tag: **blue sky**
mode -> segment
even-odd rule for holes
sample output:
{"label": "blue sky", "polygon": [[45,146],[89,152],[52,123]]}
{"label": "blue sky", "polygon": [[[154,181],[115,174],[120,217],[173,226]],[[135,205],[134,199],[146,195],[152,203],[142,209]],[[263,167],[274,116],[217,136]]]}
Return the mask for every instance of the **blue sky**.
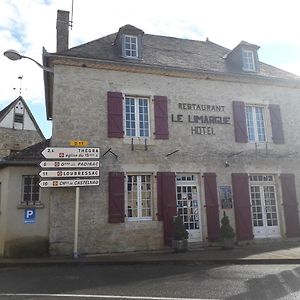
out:
{"label": "blue sky", "polygon": [[[163,0],[142,1],[138,0],[120,0],[110,1],[88,0],[74,0],[74,25],[70,33],[70,47],[93,40],[117,31],[122,25],[131,24],[142,29],[145,33],[199,40],[204,40],[208,37],[213,42],[231,49],[243,40],[260,46],[259,55],[261,61],[296,74],[300,76],[300,40],[299,36],[300,20],[299,16],[300,2],[296,0],[254,0],[246,2],[239,0]],[[10,61],[1,54],[8,49],[14,49],[41,62],[42,50],[43,45],[50,52],[55,52],[56,42],[56,13],[58,9],[71,10],[73,0],[0,0],[0,7],[0,110],[19,96],[19,76],[23,75],[22,86],[22,95],[27,103],[46,137],[51,137],[51,122],[46,120],[44,104],[43,75],[41,70],[29,60]]]}

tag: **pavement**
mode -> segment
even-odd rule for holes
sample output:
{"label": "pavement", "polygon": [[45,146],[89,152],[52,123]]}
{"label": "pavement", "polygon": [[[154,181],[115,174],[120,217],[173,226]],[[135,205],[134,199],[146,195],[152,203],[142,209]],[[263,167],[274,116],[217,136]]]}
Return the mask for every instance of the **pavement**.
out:
{"label": "pavement", "polygon": [[206,264],[300,264],[300,239],[283,239],[277,240],[269,239],[271,240],[258,241],[236,245],[232,250],[224,250],[219,246],[211,246],[199,247],[196,249],[191,249],[185,253],[175,253],[170,247],[159,251],[134,252],[111,253],[88,255],[80,255],[77,259],[72,256],[39,257],[23,258],[6,258],[0,257],[0,267],[17,266],[65,265],[82,265],[86,264],[101,265],[120,265],[143,264],[181,264],[195,264],[199,263]]}

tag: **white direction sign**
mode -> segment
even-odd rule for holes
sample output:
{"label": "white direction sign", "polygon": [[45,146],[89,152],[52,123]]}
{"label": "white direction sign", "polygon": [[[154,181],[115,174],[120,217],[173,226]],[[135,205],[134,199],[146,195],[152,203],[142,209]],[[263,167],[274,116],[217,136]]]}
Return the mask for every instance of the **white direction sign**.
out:
{"label": "white direction sign", "polygon": [[61,180],[57,180],[53,179],[55,180],[46,180],[40,181],[39,186],[42,187],[72,187],[91,186],[99,186],[99,179],[79,179]]}
{"label": "white direction sign", "polygon": [[97,168],[100,166],[100,162],[98,161],[42,161],[39,165],[43,168]]}
{"label": "white direction sign", "polygon": [[59,170],[41,171],[39,174],[40,177],[98,177],[99,175],[99,170],[81,170],[77,169],[79,170]]}
{"label": "white direction sign", "polygon": [[96,147],[83,148],[63,147],[46,147],[42,152],[42,154],[45,158],[50,159],[89,159],[94,158],[92,159],[100,158],[100,148]]}

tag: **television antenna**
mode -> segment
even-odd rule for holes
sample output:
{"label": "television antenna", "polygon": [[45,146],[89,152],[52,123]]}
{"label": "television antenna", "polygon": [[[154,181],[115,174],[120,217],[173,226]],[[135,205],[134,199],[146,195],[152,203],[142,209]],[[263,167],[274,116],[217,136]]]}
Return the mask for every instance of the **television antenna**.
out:
{"label": "television antenna", "polygon": [[[23,90],[22,85],[23,75],[19,75],[21,76],[18,76],[19,84],[19,95],[21,95]],[[14,87],[13,90],[17,90],[18,89]],[[25,90],[27,90],[26,88]]]}
{"label": "television antenna", "polygon": [[69,22],[69,26],[71,29],[72,31],[73,25],[73,18],[74,4],[74,0],[72,0],[71,13],[71,18]]}

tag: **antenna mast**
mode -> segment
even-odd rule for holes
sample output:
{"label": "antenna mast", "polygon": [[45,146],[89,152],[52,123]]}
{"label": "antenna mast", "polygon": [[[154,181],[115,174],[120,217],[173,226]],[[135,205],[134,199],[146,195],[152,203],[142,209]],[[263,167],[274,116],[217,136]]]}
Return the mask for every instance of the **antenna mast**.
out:
{"label": "antenna mast", "polygon": [[73,12],[74,4],[74,0],[72,0],[71,15],[71,20],[69,21],[69,25],[72,31],[73,25]]}
{"label": "antenna mast", "polygon": [[[21,76],[18,76],[19,82],[19,90],[18,88],[19,95],[22,95],[22,91],[23,91],[22,87],[22,83],[23,75],[19,75]],[[17,90],[18,89],[14,87],[13,90]]]}

